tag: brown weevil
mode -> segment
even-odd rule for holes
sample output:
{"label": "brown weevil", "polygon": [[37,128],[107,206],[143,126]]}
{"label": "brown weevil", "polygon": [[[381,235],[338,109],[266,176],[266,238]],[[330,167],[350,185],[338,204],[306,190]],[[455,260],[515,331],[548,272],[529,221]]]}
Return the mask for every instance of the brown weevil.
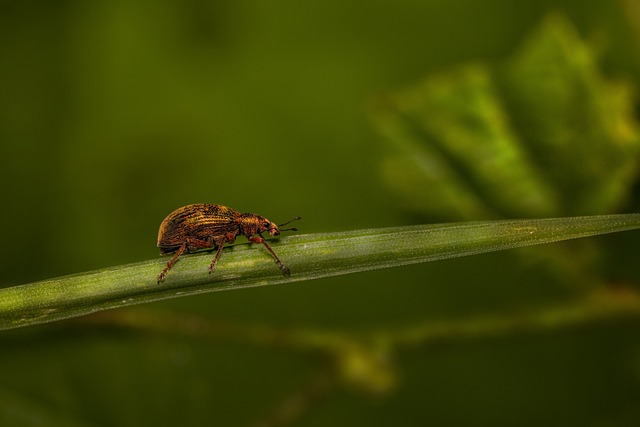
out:
{"label": "brown weevil", "polygon": [[223,246],[227,243],[233,244],[237,235],[245,235],[251,243],[262,243],[274,258],[276,263],[286,277],[290,275],[290,270],[282,262],[262,236],[262,232],[267,232],[272,236],[278,236],[281,231],[296,230],[296,228],[282,229],[278,228],[291,222],[302,218],[297,217],[282,224],[278,225],[263,217],[250,213],[240,213],[228,207],[214,204],[192,204],[180,208],[174,211],[163,220],[159,229],[157,245],[160,249],[162,255],[174,254],[157,278],[157,283],[162,282],[181,254],[194,252],[206,249],[212,249],[217,247],[217,251],[209,267],[209,272],[214,271],[217,262],[221,255]]}

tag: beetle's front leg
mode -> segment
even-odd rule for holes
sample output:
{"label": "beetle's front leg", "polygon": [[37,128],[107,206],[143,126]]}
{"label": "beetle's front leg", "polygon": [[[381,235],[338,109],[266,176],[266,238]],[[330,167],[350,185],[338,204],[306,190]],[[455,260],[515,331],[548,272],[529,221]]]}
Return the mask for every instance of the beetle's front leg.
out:
{"label": "beetle's front leg", "polygon": [[274,258],[276,263],[281,270],[284,276],[290,276],[291,273],[289,268],[284,265],[280,259],[272,249],[266,242],[262,236],[254,236],[249,238],[249,240],[254,243],[260,243],[264,245]]}

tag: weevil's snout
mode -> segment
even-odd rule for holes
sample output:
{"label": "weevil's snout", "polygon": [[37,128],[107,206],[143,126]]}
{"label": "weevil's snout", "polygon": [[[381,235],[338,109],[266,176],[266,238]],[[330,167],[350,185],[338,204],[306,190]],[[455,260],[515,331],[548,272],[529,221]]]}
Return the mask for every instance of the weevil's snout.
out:
{"label": "weevil's snout", "polygon": [[278,227],[275,223],[271,222],[269,222],[269,224],[268,231],[271,236],[276,236],[280,235],[280,231]]}
{"label": "weevil's snout", "polygon": [[268,232],[272,236],[276,236],[280,235],[281,231],[297,231],[297,228],[289,228],[280,230],[279,226],[280,227],[285,225],[295,220],[301,219],[299,216],[293,219],[282,224],[278,225],[266,219],[262,219],[263,222],[260,226],[260,232]]}
{"label": "weevil's snout", "polygon": [[257,232],[261,233],[266,232],[267,232],[272,236],[278,236],[280,233],[279,227],[274,223],[264,218],[259,218],[259,221],[257,227]]}

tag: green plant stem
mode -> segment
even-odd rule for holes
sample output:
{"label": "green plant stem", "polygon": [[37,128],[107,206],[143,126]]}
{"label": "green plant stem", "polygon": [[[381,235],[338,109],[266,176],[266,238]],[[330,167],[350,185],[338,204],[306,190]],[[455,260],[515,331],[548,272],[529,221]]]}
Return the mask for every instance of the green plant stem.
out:
{"label": "green plant stem", "polygon": [[162,284],[157,284],[155,279],[167,261],[166,257],[7,288],[0,290],[0,329],[8,329],[78,316],[102,310],[170,298],[209,292],[300,281],[376,269],[399,266],[582,237],[640,228],[640,214],[628,214],[532,220],[517,220],[413,226],[291,236],[272,243],[273,248],[292,271],[291,277],[283,277],[264,248],[257,245],[241,244],[225,249],[215,273],[206,274],[212,253],[201,253],[181,257]]}

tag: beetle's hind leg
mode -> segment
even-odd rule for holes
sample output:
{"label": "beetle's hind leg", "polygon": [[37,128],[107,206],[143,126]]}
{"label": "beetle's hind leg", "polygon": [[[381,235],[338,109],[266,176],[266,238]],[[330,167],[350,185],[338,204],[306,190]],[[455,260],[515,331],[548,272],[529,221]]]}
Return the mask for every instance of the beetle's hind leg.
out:
{"label": "beetle's hind leg", "polygon": [[163,281],[166,276],[168,272],[173,266],[182,253],[186,250],[187,246],[187,242],[185,241],[178,249],[162,271],[158,276],[157,281],[158,284]]}
{"label": "beetle's hind leg", "polygon": [[[187,238],[178,249],[174,252],[163,252],[161,249],[161,253],[165,254],[170,253],[175,253],[171,259],[161,273],[159,274],[157,283],[162,282],[168,273],[180,256],[184,253],[190,253],[195,252],[202,249],[206,249],[213,248],[215,244],[211,242],[211,239],[201,239]],[[219,257],[219,252],[216,257],[215,262]],[[225,244],[223,240],[222,245]]]}

